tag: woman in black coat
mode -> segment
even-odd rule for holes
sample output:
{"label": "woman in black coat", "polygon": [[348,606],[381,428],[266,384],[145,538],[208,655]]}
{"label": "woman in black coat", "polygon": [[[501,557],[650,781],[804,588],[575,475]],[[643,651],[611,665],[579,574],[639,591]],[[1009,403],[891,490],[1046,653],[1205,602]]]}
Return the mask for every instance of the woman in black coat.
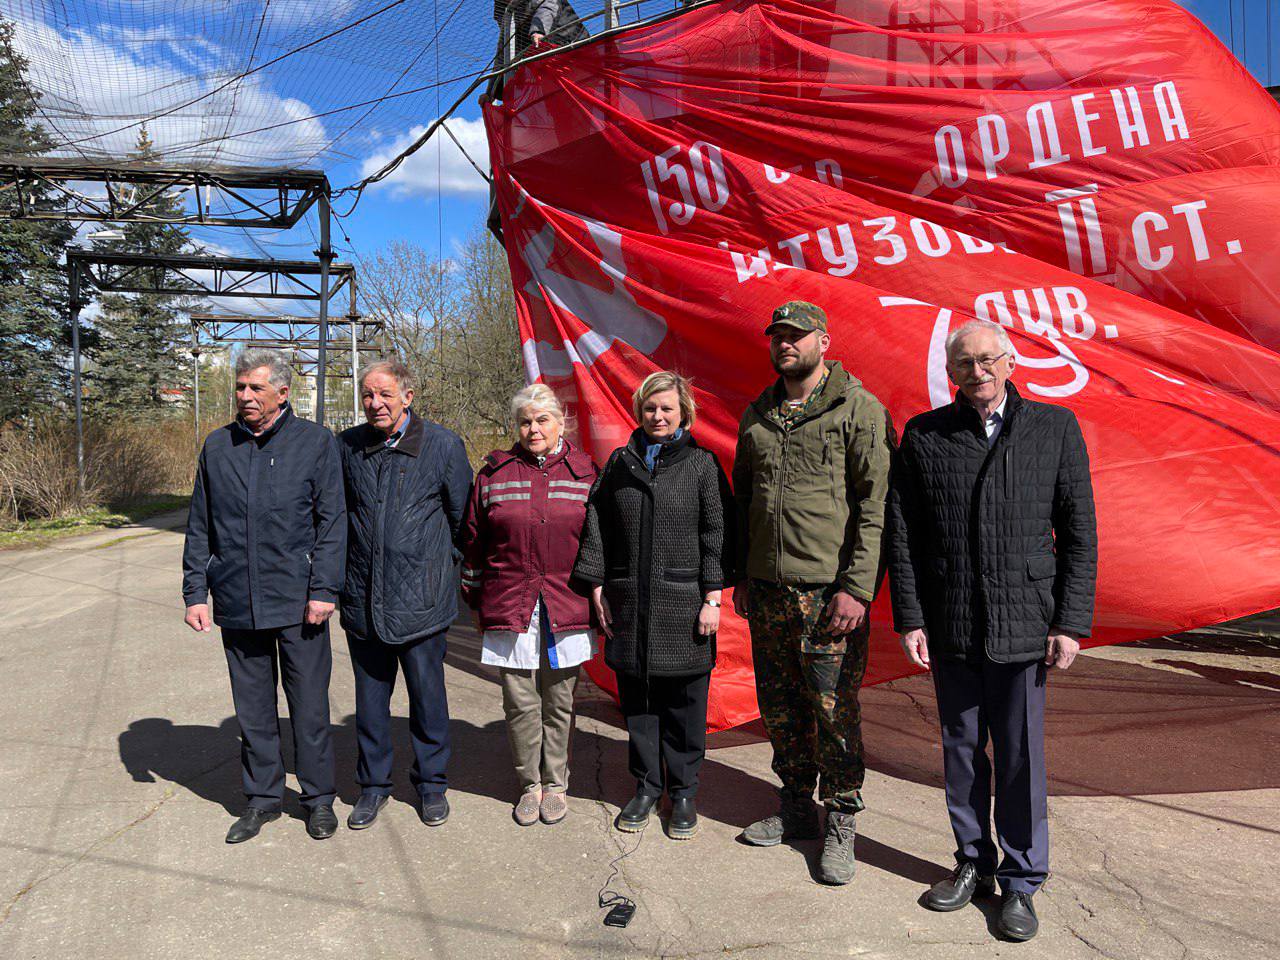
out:
{"label": "woman in black coat", "polygon": [[646,378],[632,398],[638,427],[626,445],[614,451],[593,488],[573,576],[591,586],[594,610],[606,639],[605,660],[617,676],[620,702],[628,725],[630,770],[637,780],[636,794],[617,817],[618,829],[629,832],[642,831],[665,788],[672,801],[669,836],[686,840],[696,833],[695,795],[704,751],[709,677],[715,662],[715,641],[731,531],[731,499],[726,478],[714,454],[698,445],[691,433],[696,411],[688,380],[675,373],[658,372]]}

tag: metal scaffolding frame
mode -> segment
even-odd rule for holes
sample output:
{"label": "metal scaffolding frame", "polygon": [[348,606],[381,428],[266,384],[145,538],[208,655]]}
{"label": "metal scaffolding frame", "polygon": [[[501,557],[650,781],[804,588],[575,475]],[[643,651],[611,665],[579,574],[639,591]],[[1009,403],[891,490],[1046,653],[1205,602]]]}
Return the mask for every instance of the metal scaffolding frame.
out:
{"label": "metal scaffolding frame", "polygon": [[[185,169],[135,163],[95,164],[88,161],[6,156],[0,158],[0,199],[14,198],[11,208],[0,210],[0,219],[72,220],[102,222],[140,222],[211,225],[280,229],[289,229],[330,192],[326,176],[320,171],[259,168]],[[160,218],[145,208],[159,197],[173,192],[190,195],[181,215]],[[52,192],[52,198],[34,199],[35,190]]]}
{"label": "metal scaffolding frame", "polygon": [[[66,255],[69,286],[69,306],[73,361],[73,384],[79,492],[84,493],[83,404],[79,312],[88,302],[83,295],[87,286],[101,293],[142,293],[182,296],[201,296],[318,301],[316,332],[318,363],[327,370],[328,310],[331,297],[345,286],[349,292],[350,316],[355,316],[356,288],[354,266],[336,261],[330,240],[331,208],[327,180],[316,199],[319,208],[320,242],[316,262],[216,256],[124,254],[70,249]],[[324,376],[317,379],[316,403],[317,421],[324,425]],[[148,219],[135,212],[133,221]],[[193,342],[193,350],[199,350],[199,342]]]}
{"label": "metal scaffolding frame", "polygon": [[354,268],[351,264],[218,256],[125,254],[70,249],[67,254],[68,268],[80,270],[81,278],[102,293],[135,293],[263,299],[318,300],[331,297],[353,280]]}
{"label": "metal scaffolding frame", "polygon": [[336,367],[349,356],[349,367],[352,383],[352,421],[358,421],[360,415],[359,376],[361,354],[383,356],[385,327],[381,320],[365,320],[357,312],[356,287],[353,281],[349,286],[349,311],[345,318],[328,320],[325,338],[321,339],[319,318],[302,316],[193,313],[189,317],[192,325],[193,353],[201,349],[202,344],[237,344],[248,348],[265,347],[290,351],[294,372],[304,376],[318,373],[320,366],[320,350],[324,347],[326,376],[343,369]]}

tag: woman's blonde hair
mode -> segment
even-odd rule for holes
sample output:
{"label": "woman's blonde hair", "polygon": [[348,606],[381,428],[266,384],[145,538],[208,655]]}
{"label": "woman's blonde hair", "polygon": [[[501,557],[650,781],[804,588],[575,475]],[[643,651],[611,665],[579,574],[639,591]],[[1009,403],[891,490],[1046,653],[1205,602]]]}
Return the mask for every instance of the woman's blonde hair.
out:
{"label": "woman's blonde hair", "polygon": [[646,400],[654,394],[671,390],[677,391],[681,418],[681,426],[690,430],[696,421],[696,403],[689,379],[673,371],[660,371],[651,374],[644,379],[633,395],[633,414],[638,425],[642,419],[642,409]]}
{"label": "woman's blonde hair", "polygon": [[536,412],[546,412],[551,414],[563,429],[565,422],[565,413],[554,391],[547,384],[538,382],[524,387],[513,396],[510,403],[510,418],[514,427],[518,428],[521,415],[526,409],[532,408]]}

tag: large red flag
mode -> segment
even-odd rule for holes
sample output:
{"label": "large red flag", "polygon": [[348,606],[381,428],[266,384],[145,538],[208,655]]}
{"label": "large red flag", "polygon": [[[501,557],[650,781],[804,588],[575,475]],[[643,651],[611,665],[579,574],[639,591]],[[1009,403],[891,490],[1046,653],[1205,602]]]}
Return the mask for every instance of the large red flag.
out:
{"label": "large red flag", "polygon": [[[1280,110],[1194,17],[1162,0],[729,0],[525,66],[507,83],[505,103],[486,107],[492,159],[515,289],[526,371],[569,399],[581,437],[600,462],[632,430],[629,395],[644,374],[669,367],[694,377],[700,406],[698,437],[730,467],[740,411],[773,377],[762,332],[773,306],[793,298],[815,301],[832,317],[833,354],[889,407],[897,423],[950,399],[941,350],[946,331],[974,316],[1006,325],[1018,350],[1017,385],[1028,396],[1070,406],[1081,420],[1093,461],[1100,539],[1095,644],[1148,637],[1280,607],[1280,267],[1270,237],[1280,217]],[[713,730],[739,724],[757,715],[746,626],[725,609],[708,720]],[[890,631],[884,597],[875,605],[869,684],[911,672]],[[597,661],[592,676],[612,688],[606,669]]]}

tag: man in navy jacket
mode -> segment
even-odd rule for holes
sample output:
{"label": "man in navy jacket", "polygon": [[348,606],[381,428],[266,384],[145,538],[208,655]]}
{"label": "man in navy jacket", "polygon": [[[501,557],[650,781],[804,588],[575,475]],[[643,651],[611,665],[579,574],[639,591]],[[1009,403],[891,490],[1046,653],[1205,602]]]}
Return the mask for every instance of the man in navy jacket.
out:
{"label": "man in navy jacket", "polygon": [[335,788],[328,696],[332,659],[328,626],[342,581],[345,556],[346,516],[337,442],[331,431],[294,415],[288,403],[292,369],[281,352],[249,349],[240,356],[234,374],[238,419],[209,435],[200,456],[190,508],[183,561],[185,621],[194,631],[210,632],[214,623],[221,627],[236,714],[242,734],[242,776],[249,807],[231,828],[225,840],[233,844],[256,837],[263,824],[281,816],[285,776],[280,744],[276,678],[281,675],[289,706],[302,806],[307,810],[307,832],[317,840],[332,836],[338,824],[332,808]]}
{"label": "man in navy jacket", "polygon": [[455,433],[418,415],[410,407],[414,394],[411,371],[399,361],[381,361],[366,367],[361,382],[361,399],[368,423],[342,432],[339,444],[349,512],[348,556],[345,581],[341,594],[341,620],[348,639],[355,679],[358,752],[357,777],[363,791],[347,821],[352,830],[372,825],[392,789],[391,696],[398,670],[404,674],[410,713],[410,737],[415,759],[410,777],[417,791],[419,816],[428,826],[440,826],[448,817],[446,766],[449,756],[449,718],[443,668],[447,630],[457,615],[456,541],[473,476],[462,440]]}

